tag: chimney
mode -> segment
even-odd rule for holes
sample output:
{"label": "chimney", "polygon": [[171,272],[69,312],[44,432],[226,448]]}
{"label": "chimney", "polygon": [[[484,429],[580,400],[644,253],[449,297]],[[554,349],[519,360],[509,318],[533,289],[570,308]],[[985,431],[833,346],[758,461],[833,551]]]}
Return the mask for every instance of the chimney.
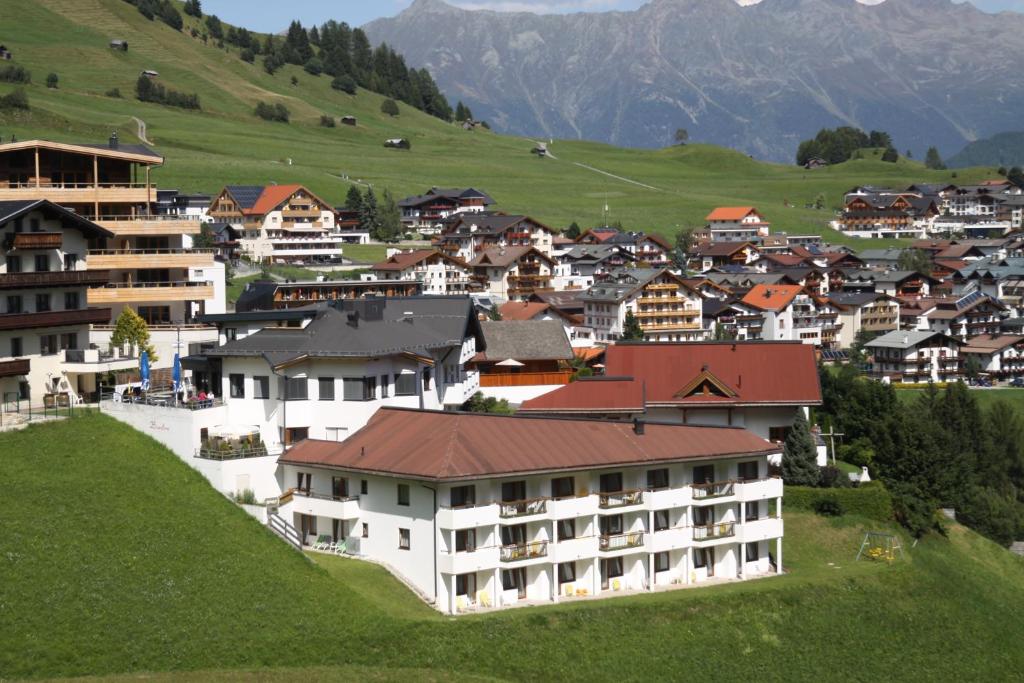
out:
{"label": "chimney", "polygon": [[113,131],[110,136],[108,141],[108,145],[110,149],[114,149],[114,150],[118,149],[119,145],[117,132]]}
{"label": "chimney", "polygon": [[645,423],[638,418],[634,418],[633,428],[636,435],[644,435]]}

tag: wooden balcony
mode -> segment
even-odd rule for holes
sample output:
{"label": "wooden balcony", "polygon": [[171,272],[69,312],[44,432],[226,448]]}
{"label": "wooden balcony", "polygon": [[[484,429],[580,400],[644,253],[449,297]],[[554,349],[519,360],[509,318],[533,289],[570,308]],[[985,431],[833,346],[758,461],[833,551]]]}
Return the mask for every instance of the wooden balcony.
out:
{"label": "wooden balcony", "polygon": [[7,250],[38,250],[61,249],[63,242],[63,233],[59,232],[32,232],[28,233],[16,233],[9,235],[5,245]]}
{"label": "wooden balcony", "polygon": [[75,271],[48,271],[0,274],[0,289],[50,288],[76,286],[94,286],[106,284],[109,279],[109,272],[102,270],[77,270]]}
{"label": "wooden balcony", "polygon": [[30,370],[30,359],[15,359],[11,360],[0,361],[0,377],[26,376]]}
{"label": "wooden balcony", "polygon": [[645,285],[645,290],[656,291],[668,290],[677,291],[679,288],[679,284],[673,284],[669,283],[661,284],[656,283],[652,284]]}
{"label": "wooden balcony", "polygon": [[87,264],[89,269],[128,269],[208,267],[214,264],[214,249],[128,249],[126,250],[92,250],[88,252]]}
{"label": "wooden balcony", "polygon": [[564,385],[568,384],[572,375],[572,369],[554,372],[517,372],[486,374],[480,374],[480,387],[506,387],[548,385]]}
{"label": "wooden balcony", "polygon": [[112,232],[118,236],[126,236],[198,234],[201,232],[201,223],[198,219],[172,215],[151,215],[147,216],[99,216],[90,219],[98,225]]}
{"label": "wooden balcony", "polygon": [[208,300],[214,297],[214,285],[209,282],[160,282],[158,283],[109,283],[104,287],[88,289],[88,304],[168,302]]}
{"label": "wooden balcony", "polygon": [[637,311],[634,316],[640,318],[675,317],[681,317],[692,318],[700,315],[701,311],[694,309],[677,308],[679,309],[659,310],[648,309]]}
{"label": "wooden balcony", "polygon": [[322,213],[319,209],[313,208],[306,209],[292,208],[286,208],[282,210],[282,216],[283,220],[302,218],[319,219],[322,217]]}
{"label": "wooden balcony", "polygon": [[701,323],[682,322],[684,323],[673,323],[653,324],[641,323],[641,329],[645,331],[697,330],[701,329]]}
{"label": "wooden balcony", "polygon": [[0,315],[0,330],[13,330],[55,327],[76,326],[97,323],[109,323],[111,318],[111,310],[107,308],[93,308],[89,309],[66,310],[30,313],[21,313]]}
{"label": "wooden balcony", "polygon": [[25,183],[12,183],[0,182],[0,201],[9,200],[26,200],[45,199],[58,204],[123,203],[151,203],[156,201],[156,187],[142,183],[107,184],[75,183],[55,183],[42,178],[37,186],[35,180]]}

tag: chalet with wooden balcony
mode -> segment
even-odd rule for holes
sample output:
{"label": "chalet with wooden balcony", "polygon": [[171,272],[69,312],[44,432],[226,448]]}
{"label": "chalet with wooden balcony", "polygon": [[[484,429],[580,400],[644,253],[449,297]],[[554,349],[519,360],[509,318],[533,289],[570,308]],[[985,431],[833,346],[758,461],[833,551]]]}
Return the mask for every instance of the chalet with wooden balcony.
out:
{"label": "chalet with wooden balcony", "polygon": [[434,234],[438,231],[443,220],[457,213],[476,213],[485,211],[494,204],[494,200],[484,192],[471,188],[442,188],[432,187],[425,193],[404,198],[398,202],[403,226],[408,230],[417,231],[423,234]]}
{"label": "chalet with wooden balcony", "polygon": [[473,269],[472,282],[495,298],[503,300],[527,300],[534,292],[552,289],[556,262],[549,256],[532,246],[512,246],[508,247],[494,247],[483,252],[467,264]]}
{"label": "chalet with wooden balcony", "polygon": [[702,323],[702,295],[682,278],[665,269],[629,269],[619,271],[599,280],[579,298],[585,303],[585,325],[594,329],[594,342],[605,343],[619,339],[623,333],[627,312],[631,313],[638,322],[647,341],[670,341],[701,340],[706,338],[707,332]]}
{"label": "chalet with wooden balcony", "polygon": [[752,578],[782,572],[782,481],[769,475],[767,460],[781,448],[743,429],[510,416],[384,408],[376,413],[365,427],[340,443],[306,439],[279,459],[280,476],[292,489],[279,511],[307,545],[321,538],[344,545],[344,552],[381,563],[442,612],[453,614],[523,605],[565,602],[631,591],[655,591],[695,583]]}
{"label": "chalet with wooden balcony", "polygon": [[875,379],[896,383],[948,382],[962,378],[961,356],[960,351],[965,342],[941,333],[928,330],[897,330],[878,337],[867,343],[865,347],[870,359],[869,376]]}
{"label": "chalet with wooden balcony", "polygon": [[874,191],[848,193],[841,217],[836,222],[836,228],[857,236],[879,238],[888,237],[925,238],[932,229],[935,218],[941,213],[934,199],[911,192],[889,191],[870,188]]}
{"label": "chalet with wooden balcony", "polygon": [[703,230],[699,231],[695,235],[697,239],[713,242],[748,242],[755,243],[760,239],[769,235],[770,231],[770,224],[755,207],[748,206],[740,207],[718,207],[706,216],[707,225]]}
{"label": "chalet with wooden balcony", "polygon": [[[633,261],[642,264],[642,267],[666,267],[672,264],[673,256],[673,246],[663,237],[638,231],[624,231],[617,228],[605,226],[586,230],[577,238],[576,243],[582,245],[617,247],[619,251],[630,254]],[[619,264],[620,267],[627,264]]]}
{"label": "chalet with wooden balcony", "polygon": [[[562,322],[554,320],[502,320],[498,321],[481,321],[481,327],[486,348],[476,354],[472,362],[480,375],[480,390],[487,396],[506,400],[515,405],[569,383],[573,373],[569,363],[575,356]],[[522,304],[510,303],[515,307]]]}
{"label": "chalet with wooden balcony", "polygon": [[290,281],[258,280],[247,284],[236,303],[235,308],[236,312],[263,311],[305,307],[323,302],[370,297],[401,297],[416,296],[423,293],[423,282],[416,280],[376,280],[372,281],[358,280]]}
{"label": "chalet with wooden balcony", "polygon": [[553,255],[555,230],[525,215],[509,215],[499,212],[457,212],[443,221],[439,236],[433,240],[433,245],[446,254],[471,262],[485,251],[500,247],[533,247],[549,258]]}
{"label": "chalet with wooden balcony", "polygon": [[[110,308],[89,308],[87,293],[92,288],[106,285],[111,277],[107,271],[87,268],[88,245],[91,240],[113,237],[112,233],[93,222],[47,200],[0,200],[0,375],[0,394],[4,401],[26,401],[41,403],[46,395],[61,394],[61,402],[76,402],[96,392],[96,374],[123,368],[125,364],[112,361],[111,349],[90,349],[90,326],[110,323]],[[83,355],[86,351],[93,355],[88,363]]]}
{"label": "chalet with wooden balcony", "polygon": [[980,371],[988,374],[992,380],[1005,381],[1024,376],[1024,335],[1002,334],[984,334],[969,338],[965,346],[961,347],[960,352],[965,364],[969,358],[976,358]]}
{"label": "chalet with wooden balcony", "polygon": [[[583,304],[573,299],[581,292],[543,292],[532,294],[529,301],[509,301],[497,308],[501,321],[535,321],[540,320],[560,322],[573,347],[590,347],[592,343],[593,331],[584,325]],[[568,306],[563,301],[571,301]]]}
{"label": "chalet with wooden balcony", "polygon": [[955,299],[937,300],[933,308],[925,314],[928,329],[966,341],[970,337],[996,334],[1000,331],[1002,319],[1007,315],[1007,307],[1000,302],[975,289]]}
{"label": "chalet with wooden balcony", "polygon": [[741,303],[761,313],[763,322],[760,339],[775,341],[797,341],[824,349],[838,348],[842,324],[839,319],[839,310],[825,298],[809,292],[799,285],[756,285],[742,298]]}
{"label": "chalet with wooden balcony", "polygon": [[387,259],[370,267],[370,275],[381,282],[400,281],[415,281],[421,283],[423,294],[465,294],[478,286],[476,280],[472,279],[475,270],[468,264],[461,260],[431,248],[391,253]]}
{"label": "chalet with wooden balcony", "polygon": [[336,229],[334,211],[331,206],[299,184],[259,186],[227,186],[213,199],[208,214],[216,220],[229,223],[242,231],[239,243],[240,251],[255,262],[308,264],[340,262],[344,240]]}
{"label": "chalet with wooden balcony", "polygon": [[755,245],[749,242],[708,242],[700,245],[694,249],[690,264],[701,272],[706,272],[716,268],[722,268],[734,266],[746,266],[758,260],[759,256],[759,250]]}

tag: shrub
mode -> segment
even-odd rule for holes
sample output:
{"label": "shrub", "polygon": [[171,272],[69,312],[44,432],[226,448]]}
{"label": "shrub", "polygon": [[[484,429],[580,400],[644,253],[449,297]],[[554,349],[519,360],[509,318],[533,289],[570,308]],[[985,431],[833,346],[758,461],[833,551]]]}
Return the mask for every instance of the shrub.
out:
{"label": "shrub", "polygon": [[257,103],[254,111],[255,115],[263,120],[288,123],[290,119],[290,111],[281,103],[271,104],[261,101]]}
{"label": "shrub", "polygon": [[27,84],[31,82],[31,72],[20,66],[11,64],[0,67],[0,81],[14,83],[20,83]]}
{"label": "shrub", "polygon": [[816,504],[822,499],[833,499],[839,503],[845,514],[852,514],[883,522],[892,521],[894,514],[893,497],[880,482],[872,482],[855,488],[835,489],[826,489],[786,485],[784,490],[783,507],[793,509],[811,511],[817,511]]}
{"label": "shrub", "polygon": [[113,98],[122,98],[119,88],[115,87],[105,92],[105,96]]}
{"label": "shrub", "polygon": [[380,111],[389,116],[398,116],[400,112],[397,103],[392,99],[385,99],[381,104]]}
{"label": "shrub", "polygon": [[187,109],[201,109],[198,94],[187,94],[165,88],[160,84],[153,81],[145,75],[140,75],[136,83],[136,95],[139,100],[145,102],[150,102]]}
{"label": "shrub", "polygon": [[296,76],[292,75],[290,78],[290,82],[292,86],[296,86],[300,83],[299,82]]}
{"label": "shrub", "polygon": [[246,48],[240,51],[240,58],[244,61],[251,64],[255,62],[255,54],[252,49]]}
{"label": "shrub", "polygon": [[320,126],[332,128],[336,126],[335,120],[332,116],[326,115],[320,115]]}
{"label": "shrub", "polygon": [[304,70],[311,75],[318,76],[323,72],[323,65],[320,59],[316,57],[312,57],[303,66]]}
{"label": "shrub", "polygon": [[353,78],[347,75],[341,75],[334,78],[331,83],[332,88],[346,93],[352,95],[356,94],[357,85]]}
{"label": "shrub", "polygon": [[58,88],[59,78],[57,74],[52,72],[47,75],[46,82],[46,87],[52,89]]}
{"label": "shrub", "polygon": [[847,474],[835,466],[830,465],[821,469],[820,474],[820,486],[824,488],[847,488],[853,485]]}
{"label": "shrub", "polygon": [[24,90],[20,88],[4,96],[0,97],[0,110],[7,109],[17,109],[26,110],[30,109],[27,95]]}
{"label": "shrub", "polygon": [[834,495],[830,495],[815,500],[813,504],[814,511],[818,514],[824,516],[836,517],[844,515],[844,509],[841,503]]}

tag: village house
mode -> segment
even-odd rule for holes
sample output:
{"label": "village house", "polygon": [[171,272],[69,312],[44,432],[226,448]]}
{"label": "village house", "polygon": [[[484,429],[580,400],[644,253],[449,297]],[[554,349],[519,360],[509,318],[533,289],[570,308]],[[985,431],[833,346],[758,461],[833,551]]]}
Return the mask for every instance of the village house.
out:
{"label": "village house", "polygon": [[636,261],[636,256],[620,244],[579,244],[571,247],[558,257],[559,265],[559,283],[568,288],[587,288],[594,284],[595,280],[618,269],[633,267]]}
{"label": "village house", "polygon": [[620,339],[623,333],[627,312],[631,312],[638,322],[645,339],[649,341],[698,341],[706,338],[707,331],[702,324],[702,295],[691,287],[680,277],[665,269],[632,269],[620,271],[598,282],[579,297],[585,304],[585,325],[593,329],[595,342],[606,343]]}
{"label": "village house", "polygon": [[508,400],[513,406],[569,383],[573,372],[568,363],[575,357],[562,323],[555,320],[512,320],[490,321],[481,321],[481,329],[486,348],[476,353],[471,364],[479,373],[480,391],[486,396]]}
{"label": "village house", "polygon": [[763,323],[760,335],[761,339],[775,341],[797,341],[825,349],[837,349],[839,332],[841,328],[838,309],[823,297],[812,295],[798,285],[756,285],[739,302],[762,313]]}
{"label": "village house", "polygon": [[443,221],[439,236],[434,239],[433,245],[446,254],[470,262],[489,249],[500,247],[532,246],[546,256],[552,257],[555,231],[525,215],[509,215],[498,212],[455,213]]}
{"label": "village house", "polygon": [[121,143],[115,133],[103,144],[59,143],[39,139],[0,144],[0,201],[47,200],[64,207],[104,230],[90,233],[88,244],[77,253],[87,268],[108,276],[106,286],[89,288],[86,304],[111,312],[108,321],[94,321],[87,340],[102,348],[108,345],[114,319],[129,307],[147,321],[158,360],[154,367],[169,367],[178,344],[213,340],[216,331],[196,323],[198,315],[225,311],[224,263],[214,259],[214,249],[192,249],[192,239],[202,231],[198,216],[158,212],[158,190],[152,180],[152,170],[165,162],[162,156],[145,146]]}
{"label": "village house", "polygon": [[109,308],[88,307],[88,287],[106,286],[110,279],[107,271],[87,268],[88,242],[114,236],[111,232],[47,200],[8,200],[0,203],[0,289],[4,290],[0,296],[0,397],[8,406],[24,401],[40,406],[45,400],[66,405],[86,398],[94,399],[98,387],[97,377],[111,371],[136,367],[138,362],[129,349],[90,346],[90,324],[109,324],[111,313]]}
{"label": "village house", "polygon": [[770,223],[758,211],[755,207],[747,206],[743,207],[718,207],[706,216],[707,226],[702,230],[695,233],[695,239],[715,242],[748,242],[755,243],[761,239],[768,236],[770,232]]}
{"label": "village house", "polygon": [[896,383],[955,382],[962,376],[960,350],[965,344],[959,340],[941,333],[927,330],[897,330],[873,339],[864,346],[871,358],[868,376],[882,381]]}
{"label": "village house", "polygon": [[467,265],[472,269],[471,281],[491,296],[502,301],[515,300],[526,300],[534,292],[554,288],[554,272],[557,264],[553,259],[533,246],[509,246],[492,248],[482,252]]}
{"label": "village house", "polygon": [[645,267],[668,267],[672,262],[673,246],[663,237],[638,231],[625,231],[612,227],[600,227],[586,230],[576,241],[580,245],[601,245],[618,247],[622,250],[629,253],[637,263],[643,263]]}
{"label": "village house", "polygon": [[370,266],[370,277],[379,281],[416,281],[422,283],[422,292],[429,295],[438,294],[467,294],[470,288],[473,271],[468,264],[454,257],[450,257],[434,249],[421,249],[410,251],[389,250],[389,255],[386,260]]}
{"label": "village house", "polygon": [[381,563],[439,610],[450,614],[522,604],[560,602],[632,591],[650,591],[711,580],[746,579],[782,571],[782,481],[769,475],[767,459],[780,448],[742,429],[434,412],[385,408],[342,444],[307,439],[281,457],[282,477],[292,487],[277,513],[294,525],[307,545],[324,535],[348,553]]}
{"label": "village house", "polygon": [[304,264],[341,262],[343,239],[337,233],[334,222],[335,214],[332,207],[299,184],[259,186],[226,186],[210,204],[209,215],[218,221],[229,223],[241,229],[240,251],[250,259],[258,263],[285,263]]}
{"label": "village house", "polygon": [[998,301],[991,298],[979,291],[971,291],[956,299],[937,300],[934,307],[925,314],[928,329],[966,341],[969,337],[985,334],[995,334],[999,332],[1001,320],[1007,308]]}
{"label": "village house", "polygon": [[571,312],[558,303],[540,298],[547,294],[566,294],[570,300],[580,292],[544,292],[532,294],[529,301],[506,302],[497,309],[501,321],[551,320],[560,321],[572,347],[588,347],[592,345],[593,332],[590,328],[584,326],[583,302],[575,302],[573,306],[578,305],[579,314]]}
{"label": "village house", "polygon": [[[695,248],[691,257],[691,266],[702,272],[707,272],[713,269],[734,266],[747,266],[758,260],[759,252],[756,246],[749,242],[710,242],[699,245]],[[759,269],[763,270],[763,266]]]}
{"label": "village house", "polygon": [[322,302],[369,297],[407,297],[423,294],[423,282],[418,280],[330,280],[323,279],[314,281],[278,280],[258,280],[247,283],[235,304],[235,312],[303,307]]}
{"label": "village house", "polygon": [[482,212],[494,204],[494,200],[485,193],[473,188],[442,188],[432,187],[423,194],[407,197],[398,201],[398,206],[401,211],[401,222],[405,229],[423,234],[437,234],[441,221],[454,214],[465,212]]}
{"label": "village house", "polygon": [[856,340],[859,331],[875,334],[883,334],[900,328],[900,303],[898,299],[880,292],[847,292],[842,291],[829,294],[829,301],[838,311],[839,321],[841,325],[837,346],[842,349],[850,349]]}
{"label": "village house", "polygon": [[728,342],[666,344],[620,343],[608,347],[605,356],[606,376],[578,380],[523,404],[517,413],[630,420],[642,415],[651,420],[688,424],[705,424],[743,427],[763,438],[776,442],[784,441],[800,409],[806,412],[822,400],[814,349],[808,345],[791,342]]}
{"label": "village house", "polygon": [[841,218],[833,223],[835,228],[853,236],[869,238],[924,238],[935,228],[934,222],[940,211],[933,200],[908,192],[879,191],[871,192],[859,192],[855,190],[847,194]]}
{"label": "village house", "polygon": [[959,350],[964,362],[965,375],[970,358],[974,358],[980,372],[986,373],[992,380],[1005,381],[1024,376],[1024,335],[994,334],[983,334],[968,339],[966,345]]}

